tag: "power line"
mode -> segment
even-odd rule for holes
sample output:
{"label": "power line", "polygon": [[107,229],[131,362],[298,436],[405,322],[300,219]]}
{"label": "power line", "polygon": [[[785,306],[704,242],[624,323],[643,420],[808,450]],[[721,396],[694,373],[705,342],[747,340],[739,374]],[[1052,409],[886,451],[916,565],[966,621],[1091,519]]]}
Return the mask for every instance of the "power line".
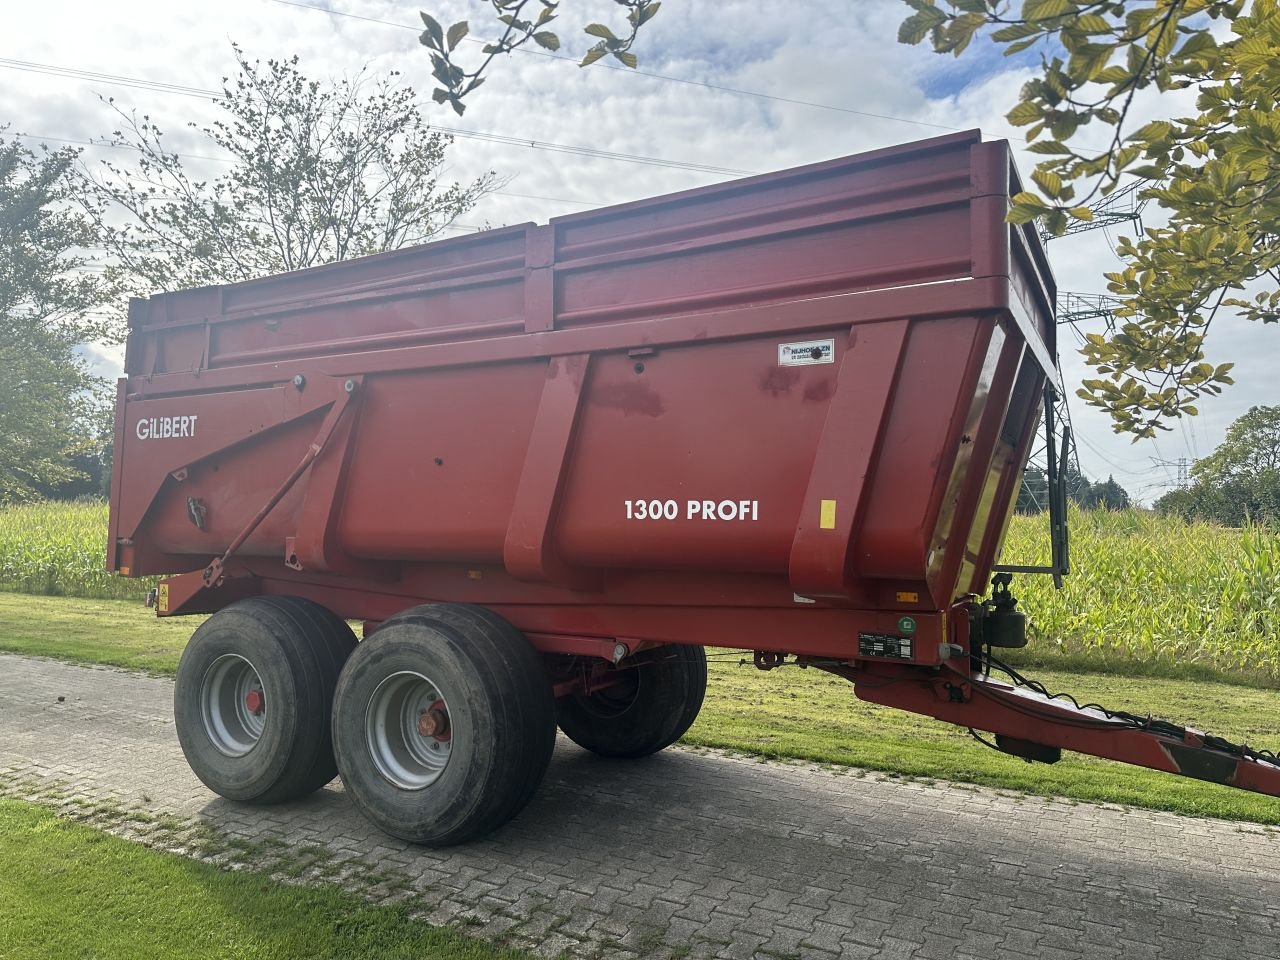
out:
{"label": "power line", "polygon": [[[704,81],[618,66],[602,62],[595,66],[644,77],[708,89],[740,96],[825,110],[868,118],[904,123],[950,131],[960,131],[964,128],[886,114],[864,111],[837,105],[746,90]],[[268,0],[278,4],[323,13],[330,15],[407,30],[419,33],[421,28],[415,25],[337,10],[298,0]],[[526,47],[518,47],[513,52],[577,64],[577,58]],[[488,45],[491,41],[466,36],[465,42]]]}
{"label": "power line", "polygon": [[573,204],[585,206],[601,206],[601,203],[574,199],[525,194],[504,190],[494,190],[493,192],[507,196],[528,199]]}
{"label": "power line", "polygon": [[[591,158],[662,167],[723,176],[751,176],[754,171],[696,163],[646,155],[628,154],[585,146],[511,136],[489,132],[430,124],[431,128],[456,137]],[[155,91],[168,94],[219,99],[224,92],[163,82],[63,67],[58,65],[0,58],[0,68]]]}

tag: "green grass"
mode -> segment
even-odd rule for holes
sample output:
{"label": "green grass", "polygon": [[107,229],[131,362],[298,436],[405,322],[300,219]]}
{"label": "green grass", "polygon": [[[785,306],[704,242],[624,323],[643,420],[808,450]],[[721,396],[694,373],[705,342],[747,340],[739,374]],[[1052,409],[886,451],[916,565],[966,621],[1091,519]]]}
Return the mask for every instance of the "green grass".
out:
{"label": "green grass", "polygon": [[270,956],[273,960],[371,957],[410,960],[517,960],[528,955],[498,947],[408,917],[403,908],[371,905],[331,886],[294,888],[253,873],[222,871],[208,864],[156,851],[62,819],[45,809],[16,801],[0,801],[0,957],[10,960],[163,958],[201,960]]}
{"label": "green grass", "polygon": [[[1190,814],[1280,824],[1280,800],[1073,754],[1054,766],[1028,764],[979,745],[963,731],[948,724],[856,700],[848,683],[817,671],[789,668],[764,674],[732,657],[713,660],[707,702],[685,743],[728,749],[769,758],[792,758],[878,771],[891,775],[955,781],[1082,800],[1110,802]],[[0,595],[0,649],[173,674],[183,645],[200,618],[158,619],[140,603]],[[1066,690],[1114,708],[1161,715],[1234,740],[1271,748],[1280,747],[1280,692],[1249,679],[1219,678],[1218,682],[1158,677],[1134,678],[1103,674],[1075,675],[1044,669],[1034,672],[1052,691]]]}
{"label": "green grass", "polygon": [[0,593],[0,649],[18,653],[55,657],[85,663],[105,664],[167,675],[175,673],[182,648],[203,617],[159,618],[140,601],[99,600]]}

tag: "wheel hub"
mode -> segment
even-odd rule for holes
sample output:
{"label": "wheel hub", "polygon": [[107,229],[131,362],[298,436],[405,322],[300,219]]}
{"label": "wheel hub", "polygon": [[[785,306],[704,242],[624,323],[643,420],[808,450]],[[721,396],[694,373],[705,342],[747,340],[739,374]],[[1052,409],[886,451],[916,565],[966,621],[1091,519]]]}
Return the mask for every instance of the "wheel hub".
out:
{"label": "wheel hub", "polygon": [[417,725],[418,733],[424,737],[430,737],[439,742],[447,742],[450,738],[448,711],[442,700],[437,700],[430,708],[419,714]]}
{"label": "wheel hub", "polygon": [[451,756],[453,735],[451,716],[448,705],[441,692],[430,678],[414,671],[403,671],[385,677],[369,699],[365,717],[365,738],[370,758],[383,777],[396,786],[406,790],[421,790],[436,782],[445,770]]}
{"label": "wheel hub", "polygon": [[266,723],[264,690],[261,678],[253,664],[237,654],[226,654],[216,659],[210,666],[202,680],[199,694],[200,710],[205,731],[210,741],[218,751],[229,757],[242,757],[254,748],[262,736]]}

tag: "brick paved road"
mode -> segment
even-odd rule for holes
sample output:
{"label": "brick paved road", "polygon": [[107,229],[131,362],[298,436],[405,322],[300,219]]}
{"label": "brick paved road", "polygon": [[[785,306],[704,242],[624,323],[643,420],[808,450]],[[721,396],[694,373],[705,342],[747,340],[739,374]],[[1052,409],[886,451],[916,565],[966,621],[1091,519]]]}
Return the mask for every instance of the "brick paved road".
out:
{"label": "brick paved road", "polygon": [[374,831],[354,812],[336,783],[304,803],[265,809],[240,807],[210,795],[187,770],[172,729],[170,681],[0,654],[0,775],[63,785],[71,794],[204,821],[224,836],[322,845],[347,866],[391,868],[417,907],[436,923],[466,921],[469,932],[583,957],[916,958],[923,960],[1111,959],[1277,960],[1280,956],[1280,832],[1256,827],[936,786],[880,782],[813,769],[674,750],[641,763],[604,762],[562,741],[539,796],[519,819],[486,841],[460,849],[429,851],[405,846]]}

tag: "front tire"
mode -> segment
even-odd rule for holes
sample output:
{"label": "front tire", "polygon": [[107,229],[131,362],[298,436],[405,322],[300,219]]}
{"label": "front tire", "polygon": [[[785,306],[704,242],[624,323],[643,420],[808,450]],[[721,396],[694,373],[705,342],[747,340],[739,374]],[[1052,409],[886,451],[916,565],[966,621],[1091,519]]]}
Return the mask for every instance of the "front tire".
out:
{"label": "front tire", "polygon": [[297,597],[263,596],[240,601],[218,611],[196,630],[180,658],[174,689],[175,725],[180,745],[194,774],[212,791],[228,799],[264,804],[295,800],[314,792],[336,776],[330,729],[330,708],[341,667],[357,643],[347,623],[320,605]]}
{"label": "front tire", "polygon": [[669,645],[640,653],[633,661],[625,661],[619,666],[620,683],[588,695],[570,695],[557,700],[557,721],[564,734],[580,746],[601,756],[612,758],[639,758],[658,752],[678,740],[696,720],[704,700],[707,683],[707,665],[704,647],[690,645]]}
{"label": "front tire", "polygon": [[555,745],[555,718],[551,684],[539,656],[515,627],[488,611],[464,605],[440,604],[416,607],[386,621],[356,649],[339,679],[333,718],[335,752],[345,787],[358,809],[381,830],[400,839],[431,846],[448,846],[481,837],[510,820],[529,802],[543,776]]}

